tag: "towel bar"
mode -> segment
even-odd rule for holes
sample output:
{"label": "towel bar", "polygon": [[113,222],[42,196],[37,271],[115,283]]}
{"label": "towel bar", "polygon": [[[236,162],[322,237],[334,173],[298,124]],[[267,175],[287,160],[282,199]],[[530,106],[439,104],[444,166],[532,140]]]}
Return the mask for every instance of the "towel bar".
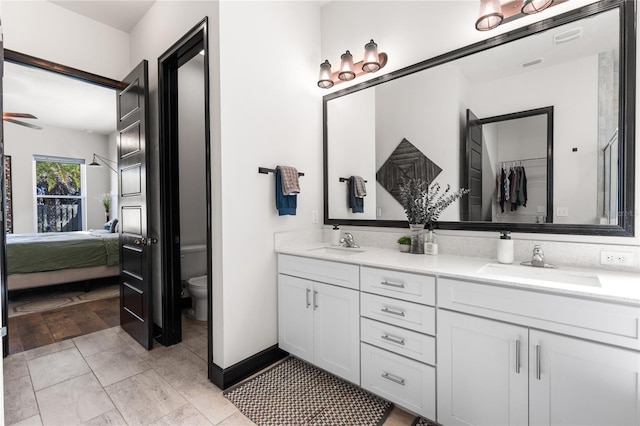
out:
{"label": "towel bar", "polygon": [[[258,173],[264,174],[275,173],[276,170],[274,169],[267,168],[263,167],[259,167],[258,169]],[[298,172],[298,176],[304,176],[304,173],[300,172]]]}
{"label": "towel bar", "polygon": [[[340,177],[339,180],[341,182],[349,182],[350,180],[350,178],[346,178]],[[363,181],[366,183],[368,183],[368,181],[366,180]]]}

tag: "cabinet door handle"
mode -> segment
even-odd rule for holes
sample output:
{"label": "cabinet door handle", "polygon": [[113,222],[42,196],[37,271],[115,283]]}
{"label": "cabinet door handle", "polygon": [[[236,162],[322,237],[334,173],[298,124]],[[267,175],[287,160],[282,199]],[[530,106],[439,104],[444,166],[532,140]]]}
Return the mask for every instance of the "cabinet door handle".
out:
{"label": "cabinet door handle", "polygon": [[311,301],[310,303],[309,296],[311,291],[308,287],[306,290],[306,304],[307,310],[311,305]]}
{"label": "cabinet door handle", "polygon": [[537,380],[541,380],[541,349],[540,345],[536,345],[536,378]]}
{"label": "cabinet door handle", "polygon": [[313,297],[314,310],[316,310],[318,307],[317,299],[318,293],[316,290],[314,290]]}
{"label": "cabinet door handle", "polygon": [[386,286],[398,288],[405,288],[405,285],[402,283],[395,283],[389,282],[385,280],[386,281],[381,281],[381,285]]}
{"label": "cabinet door handle", "polygon": [[405,385],[405,379],[400,378],[389,373],[385,372],[381,375],[381,376],[386,379],[403,386]]}
{"label": "cabinet door handle", "polygon": [[384,306],[381,310],[382,312],[399,316],[404,317],[405,315],[404,311],[395,310],[385,307]]}
{"label": "cabinet door handle", "polygon": [[515,354],[515,360],[516,366],[515,370],[517,374],[520,374],[520,348],[521,344],[520,340],[516,340],[515,349],[516,353]]}
{"label": "cabinet door handle", "polygon": [[385,334],[386,335],[382,335],[381,338],[390,342],[402,345],[404,346],[405,344],[405,340],[401,338],[396,337]]}

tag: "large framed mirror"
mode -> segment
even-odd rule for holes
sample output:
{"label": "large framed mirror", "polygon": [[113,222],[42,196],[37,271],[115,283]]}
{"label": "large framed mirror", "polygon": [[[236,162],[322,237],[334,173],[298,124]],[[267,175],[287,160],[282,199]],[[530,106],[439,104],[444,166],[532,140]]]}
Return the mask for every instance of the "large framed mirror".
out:
{"label": "large framed mirror", "polygon": [[[471,188],[472,194],[444,212],[437,223],[440,229],[507,230],[519,232],[623,236],[633,236],[635,131],[635,3],[620,0],[599,2],[463,48],[323,97],[325,224],[408,227],[406,217],[397,196],[397,186],[403,178],[420,177],[454,188]],[[525,169],[529,199],[506,204],[498,189],[503,170]],[[355,212],[349,205],[349,177],[362,176],[368,188],[363,207]],[[485,156],[472,167],[468,137],[480,130],[475,149]]]}

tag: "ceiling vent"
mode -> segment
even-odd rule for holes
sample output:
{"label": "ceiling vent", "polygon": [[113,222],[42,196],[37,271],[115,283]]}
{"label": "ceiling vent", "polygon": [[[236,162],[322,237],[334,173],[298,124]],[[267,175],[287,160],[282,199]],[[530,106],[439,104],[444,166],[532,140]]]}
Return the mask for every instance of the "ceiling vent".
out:
{"label": "ceiling vent", "polygon": [[539,58],[523,63],[522,63],[519,65],[523,68],[525,68],[540,64],[543,62],[543,58]]}
{"label": "ceiling vent", "polygon": [[560,44],[568,42],[576,39],[582,36],[582,29],[583,28],[579,27],[554,35],[553,40],[555,44]]}

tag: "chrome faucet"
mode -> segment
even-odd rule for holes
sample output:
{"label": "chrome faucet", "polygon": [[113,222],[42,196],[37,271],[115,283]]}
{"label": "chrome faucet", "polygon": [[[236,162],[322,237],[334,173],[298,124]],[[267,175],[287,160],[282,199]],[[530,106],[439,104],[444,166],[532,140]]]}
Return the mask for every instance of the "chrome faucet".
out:
{"label": "chrome faucet", "polygon": [[356,244],[354,240],[353,236],[351,233],[345,232],[344,236],[341,240],[340,238],[340,243],[342,243],[344,247],[353,248],[359,248],[359,245]]}
{"label": "chrome faucet", "polygon": [[530,261],[521,262],[521,265],[537,267],[548,268],[556,268],[558,267],[551,264],[546,263],[543,252],[540,245],[534,245],[532,257],[532,260]]}

